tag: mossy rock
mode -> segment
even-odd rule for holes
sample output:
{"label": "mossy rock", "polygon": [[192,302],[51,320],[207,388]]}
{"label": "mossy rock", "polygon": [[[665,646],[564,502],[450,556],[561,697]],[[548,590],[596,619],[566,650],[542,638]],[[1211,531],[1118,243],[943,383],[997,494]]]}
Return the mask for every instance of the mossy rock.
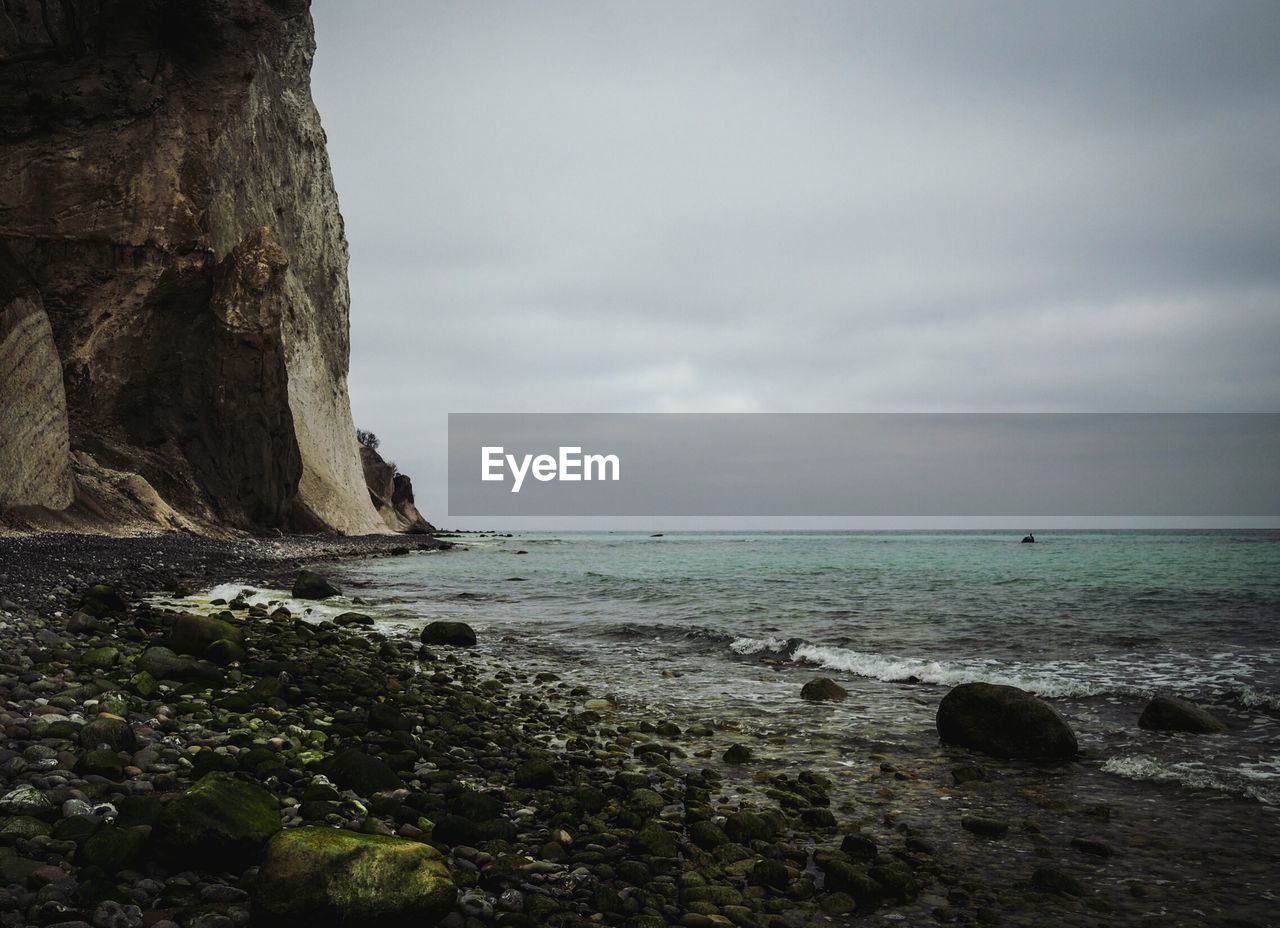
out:
{"label": "mossy rock", "polygon": [[277,800],[260,786],[237,779],[225,772],[213,772],[206,775],[165,806],[153,833],[160,846],[183,862],[198,866],[235,866],[243,869],[247,861],[257,860],[265,843],[281,828]]}
{"label": "mossy rock", "polygon": [[377,792],[395,790],[403,787],[403,781],[386,762],[357,748],[348,748],[321,764],[321,772],[333,782],[346,789],[350,789],[362,796],[367,797]]}
{"label": "mossy rock", "polygon": [[678,838],[674,833],[655,822],[651,821],[638,831],[632,839],[631,846],[636,853],[649,855],[654,857],[673,858],[678,856],[679,846]]}
{"label": "mossy rock", "polygon": [[457,890],[439,853],[430,846],[394,837],[360,834],[345,830],[310,826],[280,832],[269,844],[255,887],[254,908],[269,916],[270,924],[316,928],[349,928],[374,924],[382,928],[414,928],[435,923],[453,910]]}
{"label": "mossy rock", "polygon": [[81,656],[81,663],[87,667],[97,669],[108,669],[115,666],[120,661],[120,652],[116,647],[105,646],[85,651]]}
{"label": "mossy rock", "polygon": [[79,757],[75,765],[76,772],[82,776],[99,776],[114,780],[120,780],[123,776],[123,769],[124,765],[116,751],[107,747],[100,747],[89,751]]}
{"label": "mossy rock", "polygon": [[215,665],[206,661],[199,661],[180,656],[167,647],[155,646],[149,648],[138,657],[136,664],[139,670],[147,672],[156,680],[167,680],[215,685],[220,685],[224,680],[223,672]]}
{"label": "mossy rock", "polygon": [[77,737],[81,746],[89,749],[106,747],[114,751],[124,751],[132,753],[137,750],[137,738],[129,722],[118,716],[104,714],[81,728]]}
{"label": "mossy rock", "polygon": [[234,624],[219,618],[185,613],[178,618],[169,634],[169,644],[173,651],[198,657],[205,656],[207,649],[216,642],[226,640],[239,645],[243,643],[243,632]]}
{"label": "mossy rock", "polygon": [[777,835],[777,828],[775,822],[770,818],[754,813],[746,811],[739,811],[728,816],[724,826],[724,832],[732,841],[747,845],[754,840],[770,841]]}
{"label": "mossy rock", "polygon": [[129,867],[137,860],[146,841],[146,833],[140,829],[118,827],[114,825],[103,825],[91,835],[81,844],[76,856],[77,863],[96,866],[109,875]]}

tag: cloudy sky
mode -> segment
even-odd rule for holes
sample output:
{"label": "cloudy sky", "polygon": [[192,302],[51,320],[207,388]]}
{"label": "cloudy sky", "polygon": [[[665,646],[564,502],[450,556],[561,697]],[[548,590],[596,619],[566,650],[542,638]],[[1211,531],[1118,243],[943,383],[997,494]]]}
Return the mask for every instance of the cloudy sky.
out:
{"label": "cloudy sky", "polygon": [[1280,411],[1280,3],[1034,3],[483,2],[314,0],[318,47],[313,89],[326,129],[352,253],[352,392],[357,423],[382,435],[386,454],[412,475],[425,513],[444,513],[445,413],[545,411]]}

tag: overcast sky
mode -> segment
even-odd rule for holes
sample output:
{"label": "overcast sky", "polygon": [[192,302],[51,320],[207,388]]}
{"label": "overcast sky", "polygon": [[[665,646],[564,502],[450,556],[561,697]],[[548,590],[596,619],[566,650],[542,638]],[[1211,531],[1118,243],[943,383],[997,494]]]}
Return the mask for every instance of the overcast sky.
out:
{"label": "overcast sky", "polygon": [[313,77],[351,247],[352,331],[351,392],[357,423],[382,435],[384,454],[413,476],[423,512],[446,523],[445,413],[488,411],[1280,411],[1280,3],[1030,3],[464,2],[314,0],[318,47]]}

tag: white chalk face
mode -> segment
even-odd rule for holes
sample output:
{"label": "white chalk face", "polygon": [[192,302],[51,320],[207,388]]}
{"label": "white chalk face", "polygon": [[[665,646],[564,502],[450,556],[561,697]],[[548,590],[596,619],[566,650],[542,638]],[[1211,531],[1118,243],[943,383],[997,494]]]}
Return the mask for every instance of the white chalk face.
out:
{"label": "white chalk face", "polygon": [[1279,248],[1280,133],[1273,102],[1280,97],[1280,9],[1274,4],[1131,4],[1105,9],[1062,3],[804,3],[592,4],[402,3],[373,16],[356,4],[318,0],[314,92],[326,129],[352,253],[352,395],[357,421],[410,446],[393,449],[431,512],[443,504],[444,411],[1270,411],[1280,398]]}

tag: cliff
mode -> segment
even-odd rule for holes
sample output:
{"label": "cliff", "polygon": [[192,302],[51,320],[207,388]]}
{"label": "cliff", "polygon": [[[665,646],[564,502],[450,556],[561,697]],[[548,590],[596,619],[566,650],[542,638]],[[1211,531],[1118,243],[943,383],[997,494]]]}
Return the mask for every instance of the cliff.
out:
{"label": "cliff", "polygon": [[9,524],[118,528],[136,525],[188,529],[387,531],[366,490],[347,396],[348,330],[347,248],[319,118],[308,89],[315,40],[307,0],[6,0],[0,8],[0,456],[0,505]]}
{"label": "cliff", "polygon": [[435,528],[425,520],[416,507],[411,480],[407,475],[399,473],[394,464],[387,463],[376,450],[362,445],[360,452],[365,480],[374,508],[390,529],[397,532],[416,534],[435,532]]}

